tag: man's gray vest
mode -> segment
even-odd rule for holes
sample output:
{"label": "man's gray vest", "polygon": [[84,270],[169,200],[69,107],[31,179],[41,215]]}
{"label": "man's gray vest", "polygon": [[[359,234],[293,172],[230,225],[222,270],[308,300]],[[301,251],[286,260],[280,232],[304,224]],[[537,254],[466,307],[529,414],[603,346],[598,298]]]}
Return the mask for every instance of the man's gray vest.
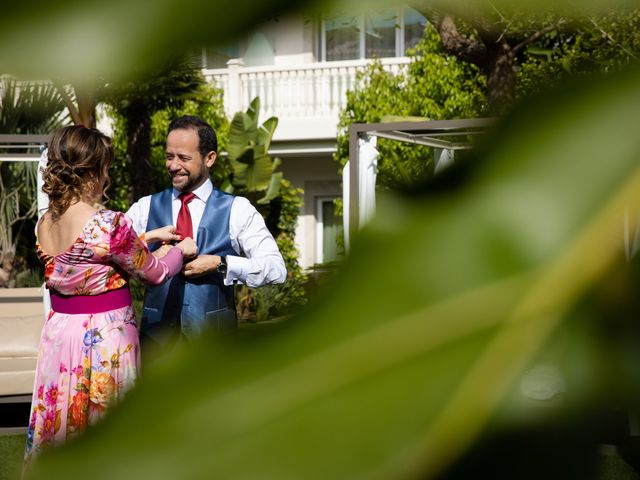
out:
{"label": "man's gray vest", "polygon": [[[235,309],[233,287],[224,285],[222,275],[216,272],[188,280],[180,273],[160,286],[148,286],[145,294],[141,328],[142,334],[163,344],[168,332],[176,331],[179,327],[187,338],[195,336],[206,328],[221,329],[234,328],[237,323]],[[231,207],[234,197],[214,188],[206,204],[197,232],[198,254],[209,254],[222,256],[238,254],[233,250],[229,234],[229,223]],[[146,231],[172,224],[172,188],[152,195],[149,215]],[[160,247],[160,241],[150,247],[152,251]]]}

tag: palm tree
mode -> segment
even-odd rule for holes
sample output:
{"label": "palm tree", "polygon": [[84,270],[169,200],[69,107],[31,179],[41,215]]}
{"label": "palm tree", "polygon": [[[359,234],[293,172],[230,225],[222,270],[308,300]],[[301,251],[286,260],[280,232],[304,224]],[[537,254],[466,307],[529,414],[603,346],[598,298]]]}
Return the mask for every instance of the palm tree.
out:
{"label": "palm tree", "polygon": [[[36,215],[36,193],[37,167],[34,163],[18,162],[0,162],[0,286],[12,286],[15,282],[15,276],[20,270],[17,265],[29,263],[25,261],[33,250],[32,232]],[[24,82],[3,75],[0,79],[0,134],[47,134],[65,123],[66,119],[64,102],[53,85],[46,83]],[[27,151],[19,152],[12,149],[11,153],[28,153]]]}
{"label": "palm tree", "polygon": [[151,118],[155,112],[168,108],[180,108],[187,99],[194,98],[199,93],[204,81],[197,58],[193,56],[185,56],[171,61],[157,69],[144,72],[137,80],[121,85],[106,85],[99,95],[124,118],[127,138],[126,164],[131,191],[129,193],[129,203],[155,191],[153,183],[149,181],[149,174],[152,170],[151,159],[152,148],[151,141]]}

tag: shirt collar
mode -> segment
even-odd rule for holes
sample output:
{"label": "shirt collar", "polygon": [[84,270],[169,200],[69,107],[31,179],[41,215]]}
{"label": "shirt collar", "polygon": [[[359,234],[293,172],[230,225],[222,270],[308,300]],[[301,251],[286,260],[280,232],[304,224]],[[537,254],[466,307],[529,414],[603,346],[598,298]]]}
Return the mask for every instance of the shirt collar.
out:
{"label": "shirt collar", "polygon": [[[193,190],[193,192],[197,198],[206,203],[213,189],[213,186],[211,181],[208,177],[205,182],[197,188]],[[172,190],[172,195],[174,200],[179,196],[181,192],[174,188]]]}

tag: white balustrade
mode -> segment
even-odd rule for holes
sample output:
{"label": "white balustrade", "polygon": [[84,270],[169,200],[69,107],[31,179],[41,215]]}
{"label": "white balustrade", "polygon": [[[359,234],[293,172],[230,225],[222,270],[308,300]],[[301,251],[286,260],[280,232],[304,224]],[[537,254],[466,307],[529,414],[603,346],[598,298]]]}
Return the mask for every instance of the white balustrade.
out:
{"label": "white balustrade", "polygon": [[[357,72],[364,69],[371,62],[363,60],[316,63],[299,65],[288,67],[271,66],[257,67],[243,67],[241,60],[230,61],[229,68],[203,71],[206,81],[215,81],[216,85],[224,90],[224,102],[226,111],[230,116],[239,110],[246,110],[253,98],[260,96],[263,118],[274,115],[283,118],[319,117],[336,119],[346,102],[346,92],[354,86]],[[400,73],[410,61],[408,58],[392,58],[381,60],[383,67],[394,74]]]}

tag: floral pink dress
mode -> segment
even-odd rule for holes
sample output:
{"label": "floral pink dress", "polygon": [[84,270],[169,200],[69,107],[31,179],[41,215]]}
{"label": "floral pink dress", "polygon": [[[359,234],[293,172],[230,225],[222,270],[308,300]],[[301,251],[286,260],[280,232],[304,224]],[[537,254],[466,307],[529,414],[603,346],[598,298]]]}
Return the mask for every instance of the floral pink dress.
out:
{"label": "floral pink dress", "polygon": [[[67,314],[49,311],[41,336],[25,457],[26,463],[43,448],[58,444],[79,433],[102,418],[106,408],[122,397],[135,383],[139,376],[140,356],[138,333],[133,305],[93,314]],[[181,262],[160,261],[150,253],[145,243],[139,239],[128,218],[123,213],[100,209],[89,220],[72,246],[59,255],[53,256],[43,252],[38,240],[36,244],[39,256],[45,265],[45,281],[48,288],[62,295],[96,295],[128,286],[128,276],[133,275],[148,283],[159,284],[179,270]]]}

